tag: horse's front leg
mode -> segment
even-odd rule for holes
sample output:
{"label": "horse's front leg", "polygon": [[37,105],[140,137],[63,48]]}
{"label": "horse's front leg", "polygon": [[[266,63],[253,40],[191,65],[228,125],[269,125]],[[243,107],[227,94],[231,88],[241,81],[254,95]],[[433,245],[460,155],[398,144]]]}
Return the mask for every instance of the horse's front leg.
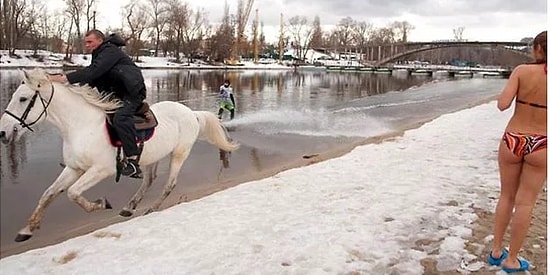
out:
{"label": "horse's front leg", "polygon": [[39,228],[42,219],[44,215],[46,209],[51,202],[60,194],[70,186],[81,176],[83,172],[79,170],[75,170],[66,166],[61,173],[51,186],[43,193],[39,201],[37,206],[31,215],[28,221],[28,225],[19,231],[17,236],[15,239],[16,242],[21,242],[27,240],[32,237],[32,232]]}
{"label": "horse's front leg", "polygon": [[134,195],[130,200],[126,206],[119,212],[119,216],[128,217],[132,216],[134,211],[143,198],[143,197],[146,192],[151,186],[153,181],[156,177],[156,171],[158,163],[155,163],[149,166],[144,167],[143,174],[143,180],[141,185]]}
{"label": "horse's front leg", "polygon": [[82,196],[82,193],[94,186],[102,180],[111,175],[115,172],[113,168],[94,166],[87,170],[68,190],[67,194],[69,199],[74,202],[81,206],[86,212],[90,212],[101,209],[111,209],[111,206],[108,201],[104,198],[99,199],[93,202],[88,201],[85,197]]}

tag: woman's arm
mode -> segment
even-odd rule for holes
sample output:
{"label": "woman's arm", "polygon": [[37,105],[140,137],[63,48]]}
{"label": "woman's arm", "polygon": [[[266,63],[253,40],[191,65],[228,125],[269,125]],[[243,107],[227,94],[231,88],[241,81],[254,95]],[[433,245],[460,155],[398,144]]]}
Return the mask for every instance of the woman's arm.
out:
{"label": "woman's arm", "polygon": [[497,106],[500,111],[503,111],[509,108],[513,100],[517,95],[519,87],[519,76],[523,68],[522,64],[514,69],[504,89],[500,95],[498,101]]}

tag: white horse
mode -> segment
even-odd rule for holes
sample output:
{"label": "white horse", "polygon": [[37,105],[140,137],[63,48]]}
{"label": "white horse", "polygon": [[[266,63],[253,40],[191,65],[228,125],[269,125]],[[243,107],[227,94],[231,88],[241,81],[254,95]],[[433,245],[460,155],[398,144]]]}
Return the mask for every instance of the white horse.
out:
{"label": "white horse", "polygon": [[[24,80],[14,93],[4,113],[0,119],[0,140],[6,144],[17,140],[35,124],[47,120],[59,129],[63,139],[63,159],[66,166],[54,182],[42,195],[26,226],[19,231],[15,241],[24,241],[32,237],[33,232],[38,229],[46,208],[60,193],[66,191],[69,199],[81,206],[87,212],[111,208],[107,200],[102,198],[92,202],[83,197],[82,193],[116,172],[116,148],[111,145],[105,128],[106,114],[120,106],[120,102],[100,95],[96,90],[86,86],[76,86],[50,82],[44,70],[36,69],[31,71],[24,71]],[[170,169],[168,180],[161,195],[146,212],[156,211],[175,186],[178,174],[191,149],[197,138],[203,138],[223,151],[232,151],[238,149],[238,144],[229,141],[224,128],[218,119],[213,113],[202,111],[194,111],[179,103],[166,101],[157,103],[150,106],[158,121],[153,137],[145,142],[139,164],[143,167],[143,183],[119,215],[127,216],[131,215],[156,176],[156,164],[167,155],[171,155]]]}

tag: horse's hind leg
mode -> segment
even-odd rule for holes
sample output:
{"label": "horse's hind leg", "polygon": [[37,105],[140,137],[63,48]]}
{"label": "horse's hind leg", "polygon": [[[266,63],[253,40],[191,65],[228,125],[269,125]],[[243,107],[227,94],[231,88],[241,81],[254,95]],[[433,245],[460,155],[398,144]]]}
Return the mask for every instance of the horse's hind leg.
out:
{"label": "horse's hind leg", "polygon": [[108,201],[104,198],[99,199],[93,202],[88,201],[86,198],[81,195],[84,192],[94,186],[102,180],[114,173],[114,171],[108,168],[94,166],[87,170],[68,190],[67,194],[70,200],[76,203],[82,207],[86,212],[90,212],[101,209],[111,209],[111,206]]}
{"label": "horse's hind leg", "polygon": [[15,241],[19,242],[27,240],[32,237],[32,232],[39,228],[42,217],[43,218],[45,211],[48,206],[54,199],[71,185],[79,178],[83,171],[74,170],[66,166],[64,169],[54,182],[42,195],[39,201],[37,206],[30,217],[28,221],[28,225],[19,231]]}
{"label": "horse's hind leg", "polygon": [[159,163],[155,163],[151,165],[144,168],[143,175],[143,181],[141,185],[137,191],[127,204],[119,213],[119,215],[125,217],[129,217],[133,215],[133,211],[137,208],[137,205],[142,201],[143,197],[146,192],[151,186],[153,181],[156,177],[156,170]]}
{"label": "horse's hind leg", "polygon": [[185,160],[186,160],[190,152],[190,149],[186,149],[179,153],[173,153],[170,165],[170,170],[168,180],[165,186],[161,195],[153,204],[144,214],[145,215],[158,210],[163,202],[168,196],[171,192],[175,186],[177,182],[177,177]]}

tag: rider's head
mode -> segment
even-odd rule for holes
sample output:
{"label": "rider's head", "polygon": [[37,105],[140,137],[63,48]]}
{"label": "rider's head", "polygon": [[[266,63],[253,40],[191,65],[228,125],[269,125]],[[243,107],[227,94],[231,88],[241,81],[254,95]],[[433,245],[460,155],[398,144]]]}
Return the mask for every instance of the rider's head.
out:
{"label": "rider's head", "polygon": [[227,87],[230,85],[230,81],[229,80],[225,80],[224,82],[224,86]]}
{"label": "rider's head", "polygon": [[84,43],[85,41],[85,47],[88,53],[91,53],[102,44],[105,39],[105,38],[104,34],[100,31],[95,29],[88,31],[85,36]]}

